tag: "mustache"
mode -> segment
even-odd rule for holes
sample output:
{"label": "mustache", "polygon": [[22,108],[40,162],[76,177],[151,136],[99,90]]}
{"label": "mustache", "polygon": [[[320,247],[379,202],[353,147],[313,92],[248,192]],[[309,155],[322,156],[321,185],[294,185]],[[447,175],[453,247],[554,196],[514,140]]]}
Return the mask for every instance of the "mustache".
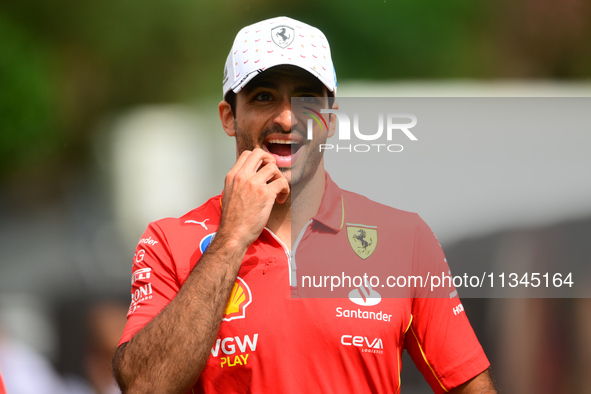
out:
{"label": "mustache", "polygon": [[269,135],[276,134],[299,134],[304,140],[306,135],[306,130],[300,125],[298,124],[294,126],[289,130],[285,130],[279,125],[274,125],[263,130],[260,135],[260,141],[263,142]]}

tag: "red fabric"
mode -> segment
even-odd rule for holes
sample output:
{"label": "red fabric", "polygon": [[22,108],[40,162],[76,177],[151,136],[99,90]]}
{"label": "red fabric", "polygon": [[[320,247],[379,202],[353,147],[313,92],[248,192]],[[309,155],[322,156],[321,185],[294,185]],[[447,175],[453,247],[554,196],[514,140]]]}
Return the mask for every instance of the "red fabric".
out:
{"label": "red fabric", "polygon": [[[319,213],[305,229],[291,255],[269,230],[265,230],[247,251],[223,322],[206,367],[194,389],[195,392],[255,392],[272,391],[286,393],[317,392],[364,393],[392,393],[399,389],[400,357],[405,347],[435,392],[445,392],[484,371],[489,365],[456,296],[449,297],[454,288],[442,288],[438,298],[420,298],[430,296],[425,289],[402,289],[404,296],[380,285],[369,292],[381,294],[380,301],[374,305],[356,303],[349,296],[358,286],[330,290],[313,286],[303,277],[320,278],[329,275],[372,275],[384,279],[384,275],[420,275],[449,271],[440,246],[430,229],[417,215],[377,204],[359,195],[341,190],[327,177],[327,186]],[[176,294],[199,259],[209,238],[218,229],[221,212],[220,195],[180,218],[161,220],[150,224],[137,247],[133,266],[132,303],[121,343],[126,342],[155,316]],[[354,250],[359,239],[364,239],[367,252],[362,259]]]}
{"label": "red fabric", "polygon": [[6,390],[5,389],[1,373],[0,376],[0,394],[6,394]]}

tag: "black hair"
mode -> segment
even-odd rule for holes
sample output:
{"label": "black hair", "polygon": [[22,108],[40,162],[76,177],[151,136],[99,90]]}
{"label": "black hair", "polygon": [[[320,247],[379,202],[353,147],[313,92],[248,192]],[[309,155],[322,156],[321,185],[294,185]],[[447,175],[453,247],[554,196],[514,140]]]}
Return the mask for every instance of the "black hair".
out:
{"label": "black hair", "polygon": [[236,115],[236,93],[235,93],[231,90],[226,93],[224,100],[230,105],[232,113],[235,118]]}

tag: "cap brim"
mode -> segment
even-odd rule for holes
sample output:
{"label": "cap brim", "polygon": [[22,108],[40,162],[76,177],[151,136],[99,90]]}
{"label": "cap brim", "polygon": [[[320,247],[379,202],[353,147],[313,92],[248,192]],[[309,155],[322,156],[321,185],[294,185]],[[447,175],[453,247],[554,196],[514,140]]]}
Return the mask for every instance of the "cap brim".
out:
{"label": "cap brim", "polygon": [[261,73],[274,67],[285,65],[289,65],[298,67],[308,72],[320,80],[323,84],[329,91],[333,93],[335,92],[335,88],[334,84],[328,82],[318,71],[313,68],[294,61],[293,61],[281,59],[277,62],[273,62],[264,69],[258,69],[252,71],[234,84],[229,88],[235,93],[237,93],[245,86],[255,77]]}

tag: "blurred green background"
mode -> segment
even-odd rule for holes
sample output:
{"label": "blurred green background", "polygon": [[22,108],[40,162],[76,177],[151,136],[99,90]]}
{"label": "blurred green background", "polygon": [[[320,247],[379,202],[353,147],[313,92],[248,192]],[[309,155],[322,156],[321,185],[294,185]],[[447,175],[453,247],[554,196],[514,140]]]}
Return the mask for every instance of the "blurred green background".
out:
{"label": "blurred green background", "polygon": [[182,0],[80,2],[72,0],[41,1],[22,0],[1,2],[0,8],[0,182],[15,189],[17,194],[45,195],[53,193],[65,170],[85,163],[92,130],[100,118],[141,104],[158,103],[194,103],[206,97],[219,96],[223,63],[236,31],[243,26],[268,17],[287,15],[322,28],[332,43],[333,58],[340,81],[352,80],[507,79],[588,79],[591,75],[591,5],[583,0],[560,2],[527,0],[487,2],[460,0],[441,3],[422,0],[370,1],[362,2],[329,0],[320,2],[305,1],[279,2],[265,0],[201,2]]}

